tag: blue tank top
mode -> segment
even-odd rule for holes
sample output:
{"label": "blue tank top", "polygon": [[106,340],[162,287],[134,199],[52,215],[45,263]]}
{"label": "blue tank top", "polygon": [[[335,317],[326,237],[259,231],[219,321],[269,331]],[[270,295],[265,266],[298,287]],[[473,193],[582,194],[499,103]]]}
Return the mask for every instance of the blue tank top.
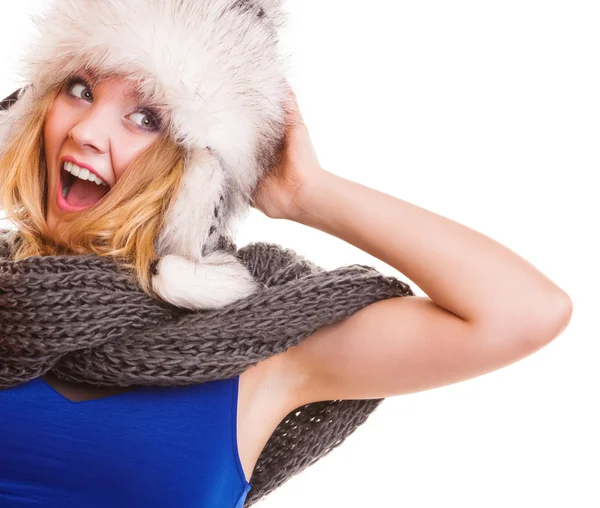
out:
{"label": "blue tank top", "polygon": [[237,438],[237,408],[239,381],[238,377],[183,387],[141,387],[99,399],[76,402],[69,401],[40,377],[10,389],[0,390],[0,506],[15,508],[35,507],[54,508],[154,508],[242,508],[251,484],[246,481],[238,453]]}

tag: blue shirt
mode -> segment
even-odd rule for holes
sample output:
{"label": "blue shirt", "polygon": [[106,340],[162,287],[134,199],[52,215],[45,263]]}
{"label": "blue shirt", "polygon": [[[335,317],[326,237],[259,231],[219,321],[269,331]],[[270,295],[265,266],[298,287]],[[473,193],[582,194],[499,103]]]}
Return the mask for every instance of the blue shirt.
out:
{"label": "blue shirt", "polygon": [[0,506],[15,508],[121,508],[242,508],[251,485],[245,479],[237,448],[237,409],[239,381],[238,377],[183,387],[141,387],[99,399],[76,402],[69,401],[40,377],[10,389],[0,390]]}

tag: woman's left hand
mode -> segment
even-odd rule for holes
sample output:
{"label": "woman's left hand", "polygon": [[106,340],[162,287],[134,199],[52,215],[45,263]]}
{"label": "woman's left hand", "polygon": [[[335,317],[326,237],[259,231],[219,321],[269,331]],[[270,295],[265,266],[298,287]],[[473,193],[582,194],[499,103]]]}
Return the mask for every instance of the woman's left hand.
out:
{"label": "woman's left hand", "polygon": [[286,130],[283,148],[279,156],[279,161],[265,176],[258,185],[254,192],[252,205],[271,218],[294,220],[302,211],[301,195],[310,180],[311,182],[325,172],[321,167],[299,108],[295,94],[290,87],[289,98],[286,110]]}

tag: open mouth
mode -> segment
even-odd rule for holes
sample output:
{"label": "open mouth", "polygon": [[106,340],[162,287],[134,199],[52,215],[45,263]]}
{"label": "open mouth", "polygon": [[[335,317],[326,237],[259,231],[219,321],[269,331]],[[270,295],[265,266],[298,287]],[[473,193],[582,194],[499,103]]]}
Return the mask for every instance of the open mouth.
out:
{"label": "open mouth", "polygon": [[109,192],[110,187],[106,185],[99,185],[95,182],[79,178],[67,171],[63,165],[60,171],[60,182],[58,188],[58,193],[57,200],[60,208],[67,211],[79,211],[88,208],[97,203]]}

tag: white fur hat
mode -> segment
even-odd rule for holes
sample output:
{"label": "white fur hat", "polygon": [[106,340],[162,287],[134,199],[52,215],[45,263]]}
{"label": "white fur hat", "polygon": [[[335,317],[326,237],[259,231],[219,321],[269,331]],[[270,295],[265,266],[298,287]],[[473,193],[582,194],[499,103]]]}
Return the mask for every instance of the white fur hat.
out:
{"label": "white fur hat", "polygon": [[280,0],[53,0],[46,11],[31,17],[37,26],[37,33],[19,62],[19,73],[28,85],[18,93],[18,101],[5,111],[0,111],[0,151],[7,140],[15,123],[26,116],[40,94],[86,67],[102,75],[118,74],[134,80],[139,91],[167,113],[168,127],[176,140],[186,148],[186,161],[179,195],[167,215],[166,224],[157,241],[157,254],[161,256],[153,281],[153,287],[161,297],[175,305],[188,308],[218,308],[251,294],[257,288],[254,278],[231,253],[218,249],[223,239],[232,238],[237,225],[250,210],[251,192],[274,162],[284,136],[284,106],[288,92],[286,79],[287,59],[278,48],[278,33],[285,21]]}

